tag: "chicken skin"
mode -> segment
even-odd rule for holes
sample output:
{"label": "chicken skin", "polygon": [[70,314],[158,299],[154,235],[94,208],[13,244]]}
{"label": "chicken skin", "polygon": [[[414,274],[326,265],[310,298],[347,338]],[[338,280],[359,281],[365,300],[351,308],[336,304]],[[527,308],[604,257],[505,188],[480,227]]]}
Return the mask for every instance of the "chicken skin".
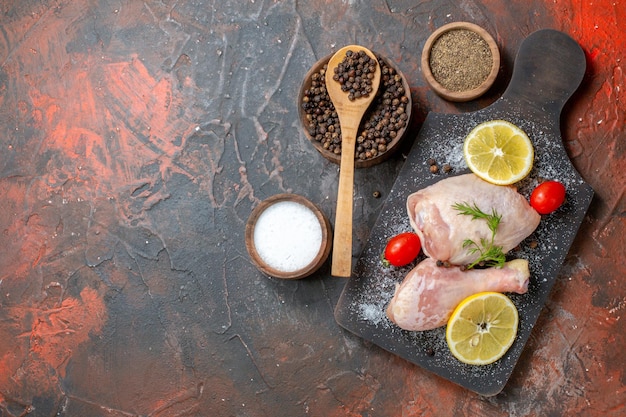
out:
{"label": "chicken skin", "polygon": [[479,254],[470,252],[462,245],[467,238],[480,243],[482,238],[490,241],[492,234],[486,222],[479,219],[473,220],[471,216],[461,214],[454,208],[455,204],[464,203],[476,206],[485,213],[497,212],[501,217],[493,245],[502,247],[502,252],[507,253],[533,232],[539,224],[541,217],[530,205],[525,198],[512,187],[495,185],[489,183],[472,174],[467,174],[447,178],[410,195],[407,199],[407,209],[411,225],[420,237],[424,253],[436,260],[445,261],[453,265],[467,265],[478,259]]}
{"label": "chicken skin", "polygon": [[391,321],[403,329],[411,331],[419,331],[430,330],[445,325],[456,306],[465,298],[476,293],[486,291],[526,293],[530,275],[528,265],[528,261],[520,259],[509,261],[501,268],[474,269],[463,271],[458,267],[440,267],[433,258],[426,258],[410,271],[401,283],[397,284],[394,295],[387,309],[387,315]]}

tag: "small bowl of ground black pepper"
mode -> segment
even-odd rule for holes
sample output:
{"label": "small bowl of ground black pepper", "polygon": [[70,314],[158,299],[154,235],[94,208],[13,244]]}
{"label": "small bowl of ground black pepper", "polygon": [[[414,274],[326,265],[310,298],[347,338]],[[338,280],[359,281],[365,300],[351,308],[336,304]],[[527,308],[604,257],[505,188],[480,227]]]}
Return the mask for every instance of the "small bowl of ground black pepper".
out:
{"label": "small bowl of ground black pepper", "polygon": [[421,59],[421,66],[424,77],[433,90],[439,95],[445,99],[456,102],[463,102],[475,99],[482,95],[491,87],[498,75],[500,64],[500,55],[498,47],[491,35],[480,26],[467,22],[453,22],[439,28],[428,38],[424,46]]}
{"label": "small bowl of ground black pepper", "polygon": [[[381,80],[377,94],[362,120],[357,137],[355,153],[355,168],[365,168],[387,160],[399,146],[409,127],[412,111],[412,100],[408,82],[396,65],[388,59],[374,52],[378,60],[381,73]],[[332,54],[317,61],[305,76],[298,98],[299,116],[305,134],[317,150],[327,159],[340,165],[341,157],[341,135],[339,119],[332,103],[326,91],[325,74]]]}

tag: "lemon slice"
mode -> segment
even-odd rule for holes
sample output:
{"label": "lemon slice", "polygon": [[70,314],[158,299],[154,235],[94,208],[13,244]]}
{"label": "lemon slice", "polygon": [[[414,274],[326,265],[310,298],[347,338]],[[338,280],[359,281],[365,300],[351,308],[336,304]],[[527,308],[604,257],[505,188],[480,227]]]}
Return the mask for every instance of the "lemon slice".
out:
{"label": "lemon slice", "polygon": [[482,292],[466,298],[455,309],[449,319],[446,331],[446,340],[452,354],[461,362],[474,365],[484,365],[493,363],[502,357],[511,346],[516,336],[518,327],[518,312],[515,306],[507,296],[496,292]]}
{"label": "lemon slice", "polygon": [[524,131],[512,123],[502,120],[494,120],[478,124],[465,138],[463,151],[466,162],[471,171],[484,180],[497,185],[508,185],[519,181],[528,175],[533,165],[534,153],[533,145]]}

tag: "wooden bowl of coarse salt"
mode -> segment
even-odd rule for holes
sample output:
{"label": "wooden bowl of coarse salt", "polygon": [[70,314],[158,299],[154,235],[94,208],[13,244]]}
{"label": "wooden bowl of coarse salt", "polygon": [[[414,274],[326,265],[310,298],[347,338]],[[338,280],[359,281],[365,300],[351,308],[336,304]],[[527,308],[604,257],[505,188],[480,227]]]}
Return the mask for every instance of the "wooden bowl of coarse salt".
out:
{"label": "wooden bowl of coarse salt", "polygon": [[438,95],[450,101],[457,102],[463,102],[473,100],[484,94],[493,84],[499,72],[500,64],[500,54],[496,42],[486,30],[475,24],[467,22],[454,22],[442,26],[430,35],[423,48],[421,60],[422,74],[430,86]]}
{"label": "wooden bowl of coarse salt", "polygon": [[332,244],[332,233],[330,224],[328,220],[317,206],[303,196],[285,193],[272,196],[261,202],[252,212],[247,221],[245,235],[246,247],[252,261],[259,270],[272,277],[286,279],[298,279],[306,277],[315,272],[328,258]]}

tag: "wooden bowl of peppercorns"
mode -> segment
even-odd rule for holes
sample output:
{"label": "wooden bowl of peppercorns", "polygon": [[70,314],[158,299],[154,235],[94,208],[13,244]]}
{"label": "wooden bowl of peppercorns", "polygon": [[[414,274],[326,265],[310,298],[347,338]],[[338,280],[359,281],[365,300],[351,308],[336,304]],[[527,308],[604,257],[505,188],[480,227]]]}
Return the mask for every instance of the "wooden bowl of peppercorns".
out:
{"label": "wooden bowl of peppercorns", "polygon": [[[409,86],[404,76],[394,63],[374,52],[378,60],[381,77],[379,89],[374,100],[362,119],[357,138],[355,153],[355,168],[365,168],[378,164],[389,158],[398,147],[405,135],[410,125],[412,109],[412,100]],[[305,134],[318,151],[326,158],[334,163],[341,164],[341,136],[339,119],[332,103],[326,91],[325,72],[332,53],[316,62],[306,75],[302,84],[298,98],[299,117]]]}

